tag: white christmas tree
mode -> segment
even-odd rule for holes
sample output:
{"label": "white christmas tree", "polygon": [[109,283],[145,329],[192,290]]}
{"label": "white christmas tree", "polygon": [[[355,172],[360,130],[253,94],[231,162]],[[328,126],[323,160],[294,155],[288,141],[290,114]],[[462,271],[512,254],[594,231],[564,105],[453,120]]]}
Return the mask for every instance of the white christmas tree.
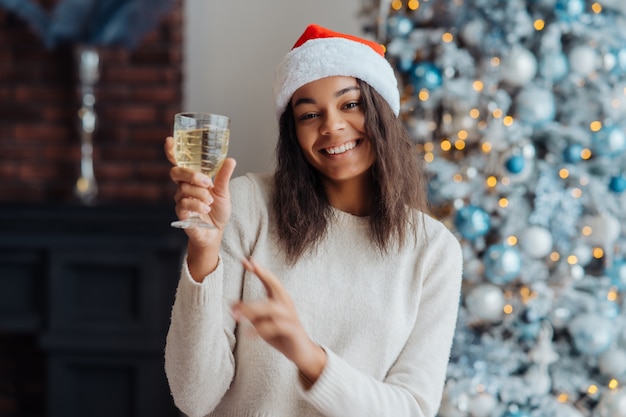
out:
{"label": "white christmas tree", "polygon": [[626,0],[443,0],[367,1],[363,6],[367,30],[383,44],[401,82],[402,117],[425,158],[435,215],[447,223],[460,239],[464,249],[464,283],[458,323],[440,417],[626,417],[626,143]]}

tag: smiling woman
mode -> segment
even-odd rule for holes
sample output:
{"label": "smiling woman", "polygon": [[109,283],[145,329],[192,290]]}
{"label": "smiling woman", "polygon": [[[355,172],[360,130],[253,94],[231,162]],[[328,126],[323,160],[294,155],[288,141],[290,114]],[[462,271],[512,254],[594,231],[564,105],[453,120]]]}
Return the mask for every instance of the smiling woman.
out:
{"label": "smiling woman", "polygon": [[[276,173],[269,175],[250,174],[230,180],[236,161],[228,159],[212,184],[201,174],[174,166],[169,175],[179,185],[175,197],[177,214],[181,219],[205,206],[218,230],[186,229],[188,244],[167,340],[165,366],[175,403],[189,416],[355,416],[434,417],[439,407],[456,318],[460,290],[462,258],[459,244],[445,226],[427,215],[425,180],[413,145],[398,116],[399,96],[395,77],[378,44],[311,24],[277,68],[274,94],[279,127]],[[171,161],[172,140],[168,137],[165,149]]]}

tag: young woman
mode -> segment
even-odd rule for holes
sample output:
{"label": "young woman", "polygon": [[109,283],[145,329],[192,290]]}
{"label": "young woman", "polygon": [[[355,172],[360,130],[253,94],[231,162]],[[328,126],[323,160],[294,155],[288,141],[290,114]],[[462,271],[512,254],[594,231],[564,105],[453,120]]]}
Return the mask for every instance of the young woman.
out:
{"label": "young woman", "polygon": [[[185,218],[193,211],[207,212],[218,229],[187,229],[188,250],[174,303],[165,354],[165,367],[175,403],[187,416],[276,416],[295,417],[330,416],[433,417],[439,408],[455,324],[460,291],[462,258],[458,242],[442,224],[426,214],[425,179],[413,146],[400,120],[397,81],[380,45],[311,24],[278,67],[275,85],[276,112],[280,122],[276,171],[270,175],[248,174],[229,181],[236,162],[228,158],[213,184],[201,174],[174,166],[170,177],[179,184],[175,199],[178,218]],[[168,138],[165,150],[171,161],[172,141]]]}

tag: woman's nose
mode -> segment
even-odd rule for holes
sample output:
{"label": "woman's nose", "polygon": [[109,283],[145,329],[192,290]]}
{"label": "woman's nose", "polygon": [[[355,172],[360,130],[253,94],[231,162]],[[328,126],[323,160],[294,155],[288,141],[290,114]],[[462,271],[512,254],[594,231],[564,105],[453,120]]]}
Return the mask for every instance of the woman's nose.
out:
{"label": "woman's nose", "polygon": [[333,110],[329,110],[331,111],[327,111],[323,117],[323,122],[320,128],[323,135],[329,135],[337,131],[343,130],[345,127],[345,121],[340,112]]}

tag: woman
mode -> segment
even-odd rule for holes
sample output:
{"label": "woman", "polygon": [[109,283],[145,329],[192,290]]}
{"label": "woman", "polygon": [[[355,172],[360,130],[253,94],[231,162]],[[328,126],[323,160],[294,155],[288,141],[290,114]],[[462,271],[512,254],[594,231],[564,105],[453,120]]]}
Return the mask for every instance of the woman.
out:
{"label": "woman", "polygon": [[[175,198],[178,218],[185,218],[194,210],[207,212],[218,229],[187,229],[188,250],[173,308],[165,355],[167,376],[176,405],[189,416],[435,416],[441,398],[456,319],[460,289],[462,258],[457,240],[442,224],[426,215],[425,178],[408,135],[399,119],[399,97],[394,73],[378,44],[311,24],[277,68],[275,87],[276,111],[280,125],[276,172],[272,175],[249,174],[229,181],[236,162],[228,158],[213,184],[203,175],[174,166],[170,177],[179,184]],[[172,143],[169,137],[165,149],[171,161]]]}

